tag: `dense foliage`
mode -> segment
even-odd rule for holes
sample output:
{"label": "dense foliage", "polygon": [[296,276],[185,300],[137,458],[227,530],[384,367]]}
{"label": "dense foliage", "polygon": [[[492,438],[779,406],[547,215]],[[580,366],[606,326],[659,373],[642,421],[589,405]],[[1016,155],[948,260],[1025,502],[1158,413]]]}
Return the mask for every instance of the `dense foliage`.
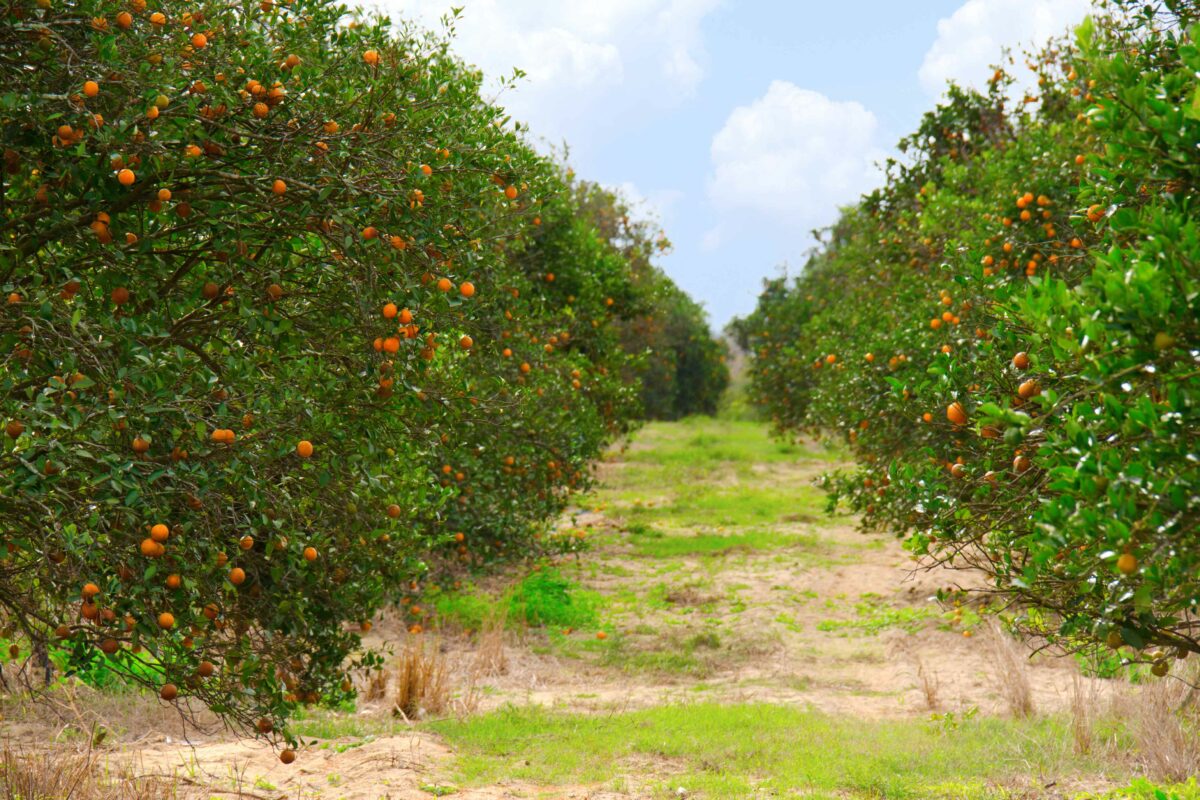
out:
{"label": "dense foliage", "polygon": [[639,218],[622,198],[596,184],[578,183],[575,190],[576,203],[612,248],[622,254],[631,269],[631,294],[625,300],[626,315],[618,323],[624,348],[634,359],[627,369],[627,380],[639,383],[643,415],[652,419],[677,419],[696,414],[713,415],[730,379],[725,345],[712,337],[705,309],[677,286],[654,262],[655,257],[670,250],[671,244],[665,233],[649,220]]}
{"label": "dense foliage", "polygon": [[1099,4],[1072,44],[1058,43],[1028,62],[1038,85],[1015,104],[1013,69],[997,70],[986,95],[954,89],[901,146],[905,163],[890,163],[886,185],[846,211],[796,280],[769,282],[754,314],[734,325],[740,340],[753,354],[753,395],[781,431],[837,431],[848,443],[860,466],[829,481],[834,494],[864,512],[867,525],[903,532],[910,549],[929,564],[981,570],[993,579],[991,590],[1016,603],[1020,625],[1069,649],[1121,648],[1165,675],[1169,656],[1200,652],[1200,334],[1200,222],[1195,191],[1200,182],[1200,50],[1193,2]]}
{"label": "dense foliage", "polygon": [[480,75],[451,57],[447,41],[376,18],[356,19],[328,0],[237,2],[7,0],[0,8],[0,143],[4,156],[0,204],[0,385],[5,446],[0,456],[0,634],[21,658],[51,653],[71,672],[112,669],[173,699],[195,697],[235,723],[277,731],[299,702],[336,701],[354,691],[346,673],[378,659],[359,648],[359,632],[382,603],[418,589],[430,563],[478,562],[542,548],[539,531],[588,480],[588,462],[638,417],[638,387],[629,384],[623,328],[646,308],[642,269],[595,226],[560,169],[533,152],[499,109],[480,98]]}

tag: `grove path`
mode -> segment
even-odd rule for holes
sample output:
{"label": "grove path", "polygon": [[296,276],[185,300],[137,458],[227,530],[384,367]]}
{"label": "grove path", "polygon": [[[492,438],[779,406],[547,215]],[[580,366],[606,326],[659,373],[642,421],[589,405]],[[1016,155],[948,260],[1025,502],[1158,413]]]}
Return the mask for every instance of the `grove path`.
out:
{"label": "grove path", "polygon": [[[1007,713],[1003,671],[1024,673],[1039,712],[1066,708],[1079,672],[1065,659],[1025,659],[1006,638],[983,625],[973,608],[945,609],[933,600],[937,587],[959,576],[914,572],[914,561],[892,537],[859,533],[850,517],[824,514],[824,496],[812,483],[835,459],[817,446],[777,444],[758,424],[710,420],[652,424],[599,467],[600,488],[558,526],[562,535],[585,536],[593,546],[579,557],[564,557],[554,566],[600,608],[596,630],[510,632],[504,644],[506,669],[480,675],[476,639],[448,625],[423,636],[436,642],[453,681],[458,713],[480,713],[509,704],[534,703],[565,710],[597,713],[697,700],[786,704],[863,717],[925,716],[949,712]],[[220,736],[192,737],[188,744],[153,733],[132,755],[144,771],[182,775],[199,798],[220,795],[364,799],[432,797],[452,773],[454,754],[436,735],[393,719],[387,693],[353,713],[311,720],[301,729],[320,742],[303,750],[296,764],[284,768],[267,746]],[[605,792],[585,787],[506,786],[455,791],[454,797],[605,797]],[[367,644],[402,649],[408,636],[400,620],[380,619]],[[488,579],[472,591],[493,599],[528,573],[524,570]]]}

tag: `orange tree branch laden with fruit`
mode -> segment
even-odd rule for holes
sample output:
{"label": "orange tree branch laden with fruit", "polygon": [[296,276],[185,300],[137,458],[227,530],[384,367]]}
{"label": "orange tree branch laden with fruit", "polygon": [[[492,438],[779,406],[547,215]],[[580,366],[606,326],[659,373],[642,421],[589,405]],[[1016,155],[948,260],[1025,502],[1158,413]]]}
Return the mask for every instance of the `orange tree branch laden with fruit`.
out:
{"label": "orange tree branch laden with fruit", "polygon": [[447,41],[376,18],[358,19],[326,0],[273,3],[11,0],[0,7],[0,136],[4,157],[0,213],[0,350],[6,444],[0,459],[0,626],[17,651],[54,652],[71,672],[102,666],[153,687],[165,699],[196,698],[239,725],[277,733],[298,703],[336,702],[354,691],[346,674],[379,659],[360,650],[358,631],[382,603],[417,591],[431,564],[480,563],[539,550],[542,527],[588,479],[588,463],[638,414],[637,388],[627,384],[618,326],[639,304],[633,262],[588,221],[560,168],[537,156],[479,91],[481,77],[450,56]]}
{"label": "orange tree branch laden with fruit", "polygon": [[865,525],[902,531],[911,550],[928,564],[978,570],[992,577],[992,591],[1015,603],[1017,624],[1068,649],[1121,648],[1165,675],[1171,657],[1200,651],[1200,328],[1200,246],[1194,191],[1200,178],[1197,10],[1193,3],[1099,4],[1072,44],[1057,43],[1028,63],[1039,85],[1010,109],[1013,77],[999,69],[986,96],[955,89],[901,146],[908,163],[889,165],[888,184],[845,212],[798,278],[769,282],[753,315],[734,323],[735,333],[753,356],[753,393],[781,432],[837,431],[857,457],[858,470],[830,477],[831,494],[865,513]]}

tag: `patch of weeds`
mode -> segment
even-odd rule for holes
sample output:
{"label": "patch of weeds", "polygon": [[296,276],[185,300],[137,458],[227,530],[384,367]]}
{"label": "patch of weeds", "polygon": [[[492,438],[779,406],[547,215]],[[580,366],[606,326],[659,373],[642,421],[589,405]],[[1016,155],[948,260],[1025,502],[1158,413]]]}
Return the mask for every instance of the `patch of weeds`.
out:
{"label": "patch of weeds", "polygon": [[356,746],[372,741],[375,737],[392,735],[405,726],[388,717],[381,717],[340,714],[318,709],[310,709],[301,712],[290,725],[292,732],[300,737],[329,740],[342,739],[353,739],[360,740]]}
{"label": "patch of weeds", "polygon": [[456,793],[457,790],[453,787],[436,784],[424,784],[419,787],[421,791],[436,797],[448,796]]}
{"label": "patch of weeds", "polygon": [[775,622],[779,623],[789,630],[798,633],[803,630],[803,626],[795,618],[788,614],[784,613],[780,613],[775,618]]}
{"label": "patch of weeds", "polygon": [[822,620],[817,625],[817,629],[824,632],[854,632],[866,635],[875,635],[887,628],[900,628],[911,634],[921,629],[929,619],[937,616],[937,610],[927,607],[897,607],[888,605],[876,595],[865,595],[855,606],[857,617],[849,620]]}
{"label": "patch of weeds", "polygon": [[438,618],[444,623],[448,623],[466,631],[478,631],[494,613],[496,600],[471,586],[466,586],[461,589],[451,592],[431,592],[426,602],[432,605]]}
{"label": "patch of weeds", "polygon": [[715,632],[710,631],[695,634],[686,640],[686,647],[690,650],[694,650],[698,648],[719,649],[721,645],[719,637]]}
{"label": "patch of weeds", "polygon": [[554,569],[544,568],[531,573],[511,590],[509,602],[509,618],[522,620],[532,626],[580,629],[594,627],[597,622],[601,596],[596,592],[583,589]]}

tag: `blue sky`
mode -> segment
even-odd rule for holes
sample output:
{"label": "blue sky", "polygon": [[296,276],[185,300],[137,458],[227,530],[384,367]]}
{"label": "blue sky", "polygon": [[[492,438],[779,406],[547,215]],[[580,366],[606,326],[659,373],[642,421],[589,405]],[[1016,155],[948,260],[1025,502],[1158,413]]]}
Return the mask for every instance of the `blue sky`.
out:
{"label": "blue sky", "polygon": [[[661,263],[667,272],[709,310],[715,328],[752,309],[763,277],[777,274],[784,262],[796,270],[812,242],[809,231],[833,222],[838,208],[879,183],[875,166],[933,105],[947,79],[979,86],[1004,45],[1019,46],[1065,30],[1085,15],[1089,0],[860,0],[856,2],[740,0],[454,0],[465,9],[457,25],[456,50],[491,76],[519,67],[529,73],[518,89],[500,95],[500,101],[549,145],[566,142],[579,175],[619,189],[661,222],[676,247]],[[390,14],[434,26],[453,3],[443,0],[381,0],[378,6]]]}

